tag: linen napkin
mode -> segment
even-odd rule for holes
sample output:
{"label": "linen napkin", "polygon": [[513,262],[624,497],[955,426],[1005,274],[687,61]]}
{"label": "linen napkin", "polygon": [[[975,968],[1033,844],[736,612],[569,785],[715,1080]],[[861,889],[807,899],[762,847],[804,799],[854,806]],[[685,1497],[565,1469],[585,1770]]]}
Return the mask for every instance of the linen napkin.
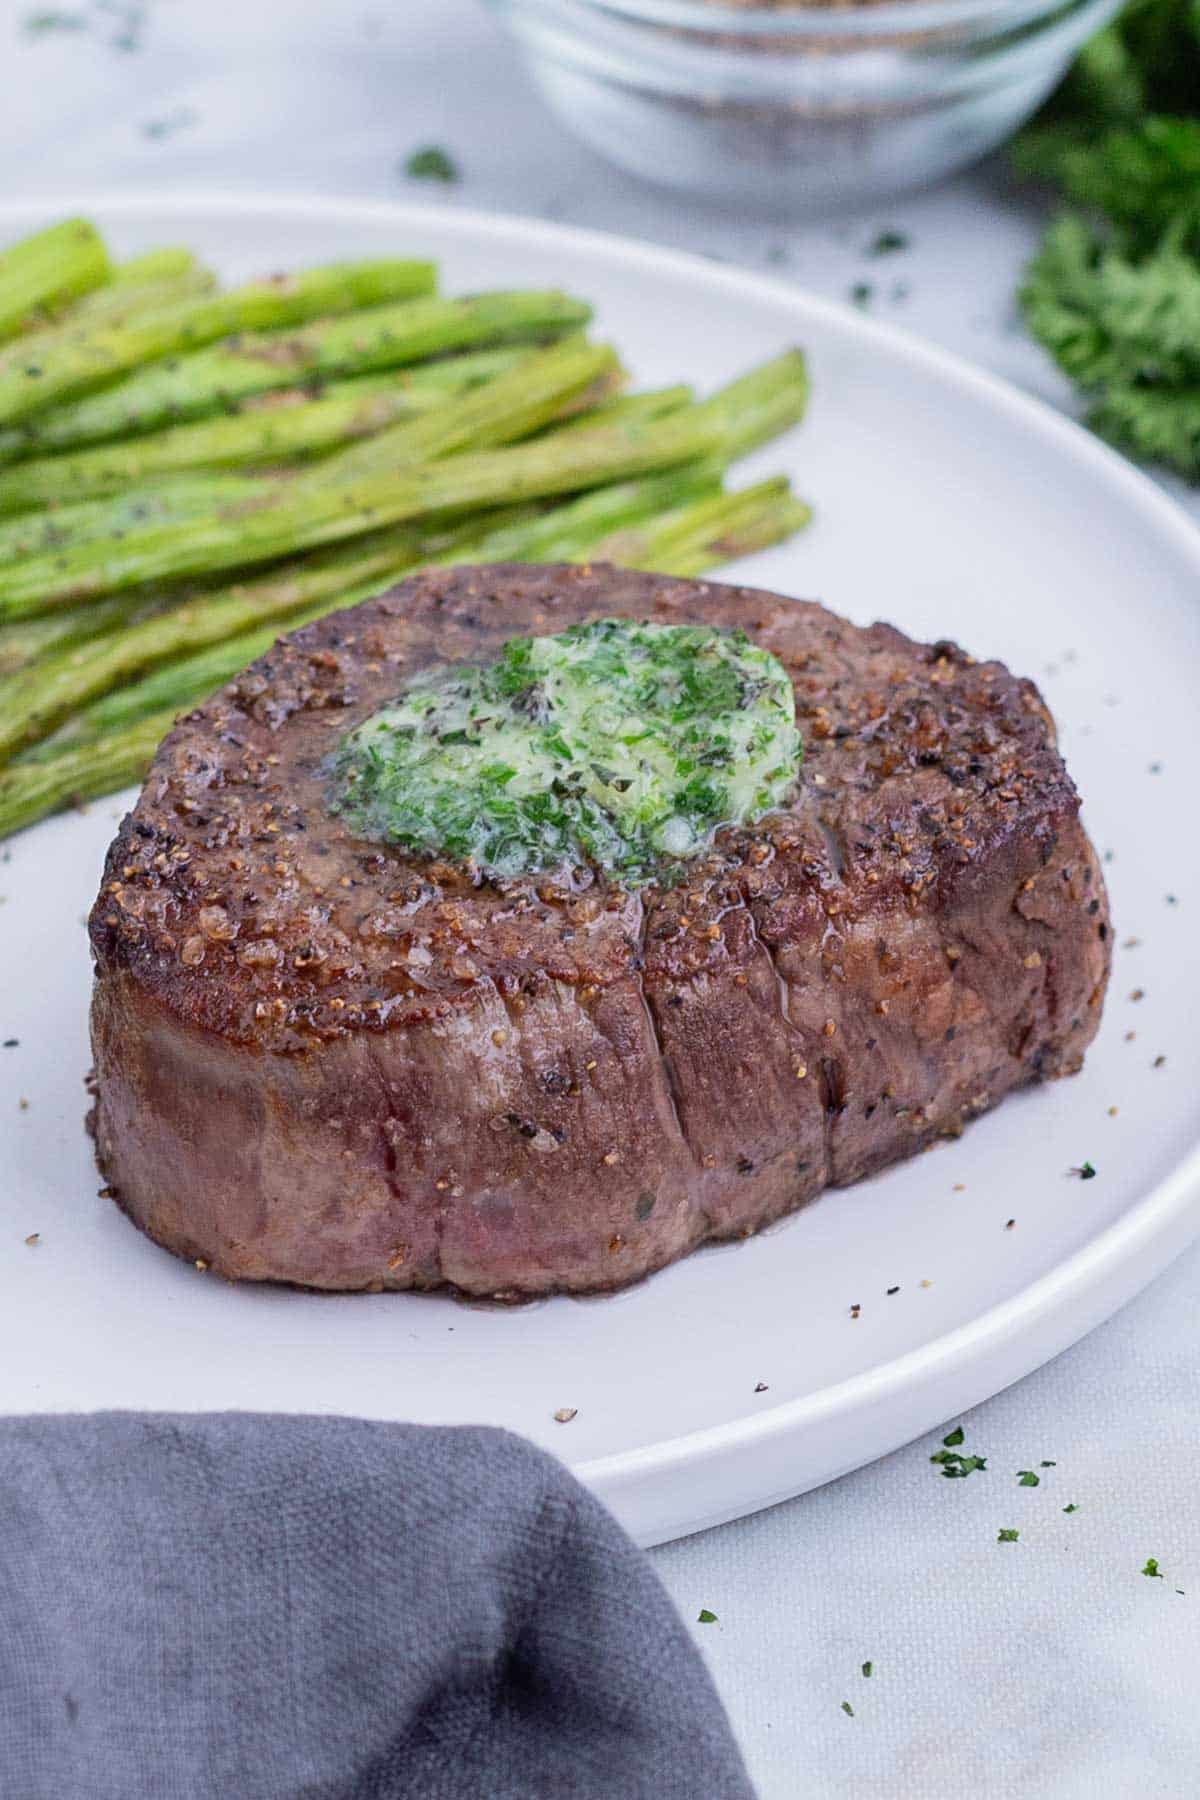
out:
{"label": "linen napkin", "polygon": [[512,1435],[484,1428],[436,1429],[333,1418],[112,1413],[0,1419],[0,1793],[8,1800],[522,1800],[551,1795],[742,1800],[753,1794],[706,1670],[646,1559],[601,1505],[552,1458]]}

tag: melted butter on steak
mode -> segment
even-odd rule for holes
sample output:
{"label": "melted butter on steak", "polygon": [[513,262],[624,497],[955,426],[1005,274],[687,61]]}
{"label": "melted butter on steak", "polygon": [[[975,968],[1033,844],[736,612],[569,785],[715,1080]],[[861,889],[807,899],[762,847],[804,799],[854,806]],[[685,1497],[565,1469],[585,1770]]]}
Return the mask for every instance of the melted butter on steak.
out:
{"label": "melted butter on steak", "polygon": [[552,636],[514,638],[489,663],[445,666],[421,672],[341,743],[331,770],[332,806],[356,833],[414,852],[458,861],[492,879],[593,869],[611,875],[627,888],[681,878],[675,863],[706,849],[719,829],[753,821],[784,800],[796,782],[801,753],[792,686],[780,662],[738,632],[608,618],[577,625]]}

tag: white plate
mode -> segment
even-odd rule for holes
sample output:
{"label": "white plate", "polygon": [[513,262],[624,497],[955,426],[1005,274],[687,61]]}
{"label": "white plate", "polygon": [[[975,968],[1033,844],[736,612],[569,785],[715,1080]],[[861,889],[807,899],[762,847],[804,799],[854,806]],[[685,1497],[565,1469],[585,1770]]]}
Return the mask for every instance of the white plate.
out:
{"label": "white plate", "polygon": [[[924,639],[950,635],[1039,679],[1053,707],[1110,883],[1120,948],[1103,1028],[1081,1076],[1011,1099],[959,1141],[848,1191],[832,1193],[751,1243],[704,1252],[614,1299],[472,1309],[442,1298],[326,1297],[228,1286],[174,1261],[142,1239],[103,1198],[82,1127],[89,972],[83,922],[121,803],[108,801],[14,839],[0,868],[0,1037],[20,1044],[0,1051],[4,1193],[0,1256],[0,1407],[9,1411],[114,1407],[336,1411],[427,1422],[488,1421],[524,1432],[567,1460],[645,1543],[682,1535],[795,1494],[886,1452],[1035,1368],[1126,1301],[1200,1230],[1200,1103],[1189,1054],[1200,1009],[1200,962],[1191,943],[1200,901],[1193,779],[1200,670],[1200,535],[1148,481],[1071,425],[1001,384],[891,329],[778,284],[673,253],[531,222],[381,205],[225,199],[70,202],[97,217],[121,251],[185,239],[231,276],[351,255],[410,251],[439,258],[448,289],[559,283],[590,297],[641,380],[713,383],[793,340],[811,353],[815,395],[809,422],[758,462],[790,471],[818,511],[810,533],[738,570],[764,586],[822,598],[860,623],[883,617]],[[45,212],[0,209],[0,242]],[[1067,1172],[1088,1158],[1099,1174],[1086,1184]]]}

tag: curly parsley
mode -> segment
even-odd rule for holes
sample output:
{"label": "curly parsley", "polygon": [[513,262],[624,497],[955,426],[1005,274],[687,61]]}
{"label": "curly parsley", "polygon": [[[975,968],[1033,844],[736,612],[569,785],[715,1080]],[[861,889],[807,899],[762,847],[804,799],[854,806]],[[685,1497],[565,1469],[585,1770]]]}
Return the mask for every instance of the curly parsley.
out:
{"label": "curly parsley", "polygon": [[1091,428],[1134,456],[1162,463],[1200,482],[1200,419],[1196,405],[1200,302],[1200,12],[1189,0],[1137,0],[1085,47],[1066,82],[1015,146],[1017,172],[1056,187],[1077,210],[1052,225],[1026,276],[1019,298],[1029,327],[1087,398]]}

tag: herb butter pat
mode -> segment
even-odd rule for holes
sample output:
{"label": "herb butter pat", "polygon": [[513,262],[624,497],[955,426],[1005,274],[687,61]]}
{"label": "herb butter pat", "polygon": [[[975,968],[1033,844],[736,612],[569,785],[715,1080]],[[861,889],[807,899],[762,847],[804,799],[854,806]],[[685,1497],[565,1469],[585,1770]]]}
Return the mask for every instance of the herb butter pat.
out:
{"label": "herb butter pat", "polygon": [[345,739],[335,759],[333,805],[357,833],[422,853],[459,860],[500,879],[589,863],[633,887],[707,848],[719,827],[751,821],[781,803],[795,786],[802,753],[790,680],[779,661],[739,632],[608,619],[570,628],[557,635],[511,639],[488,666],[457,665],[425,671]]}

